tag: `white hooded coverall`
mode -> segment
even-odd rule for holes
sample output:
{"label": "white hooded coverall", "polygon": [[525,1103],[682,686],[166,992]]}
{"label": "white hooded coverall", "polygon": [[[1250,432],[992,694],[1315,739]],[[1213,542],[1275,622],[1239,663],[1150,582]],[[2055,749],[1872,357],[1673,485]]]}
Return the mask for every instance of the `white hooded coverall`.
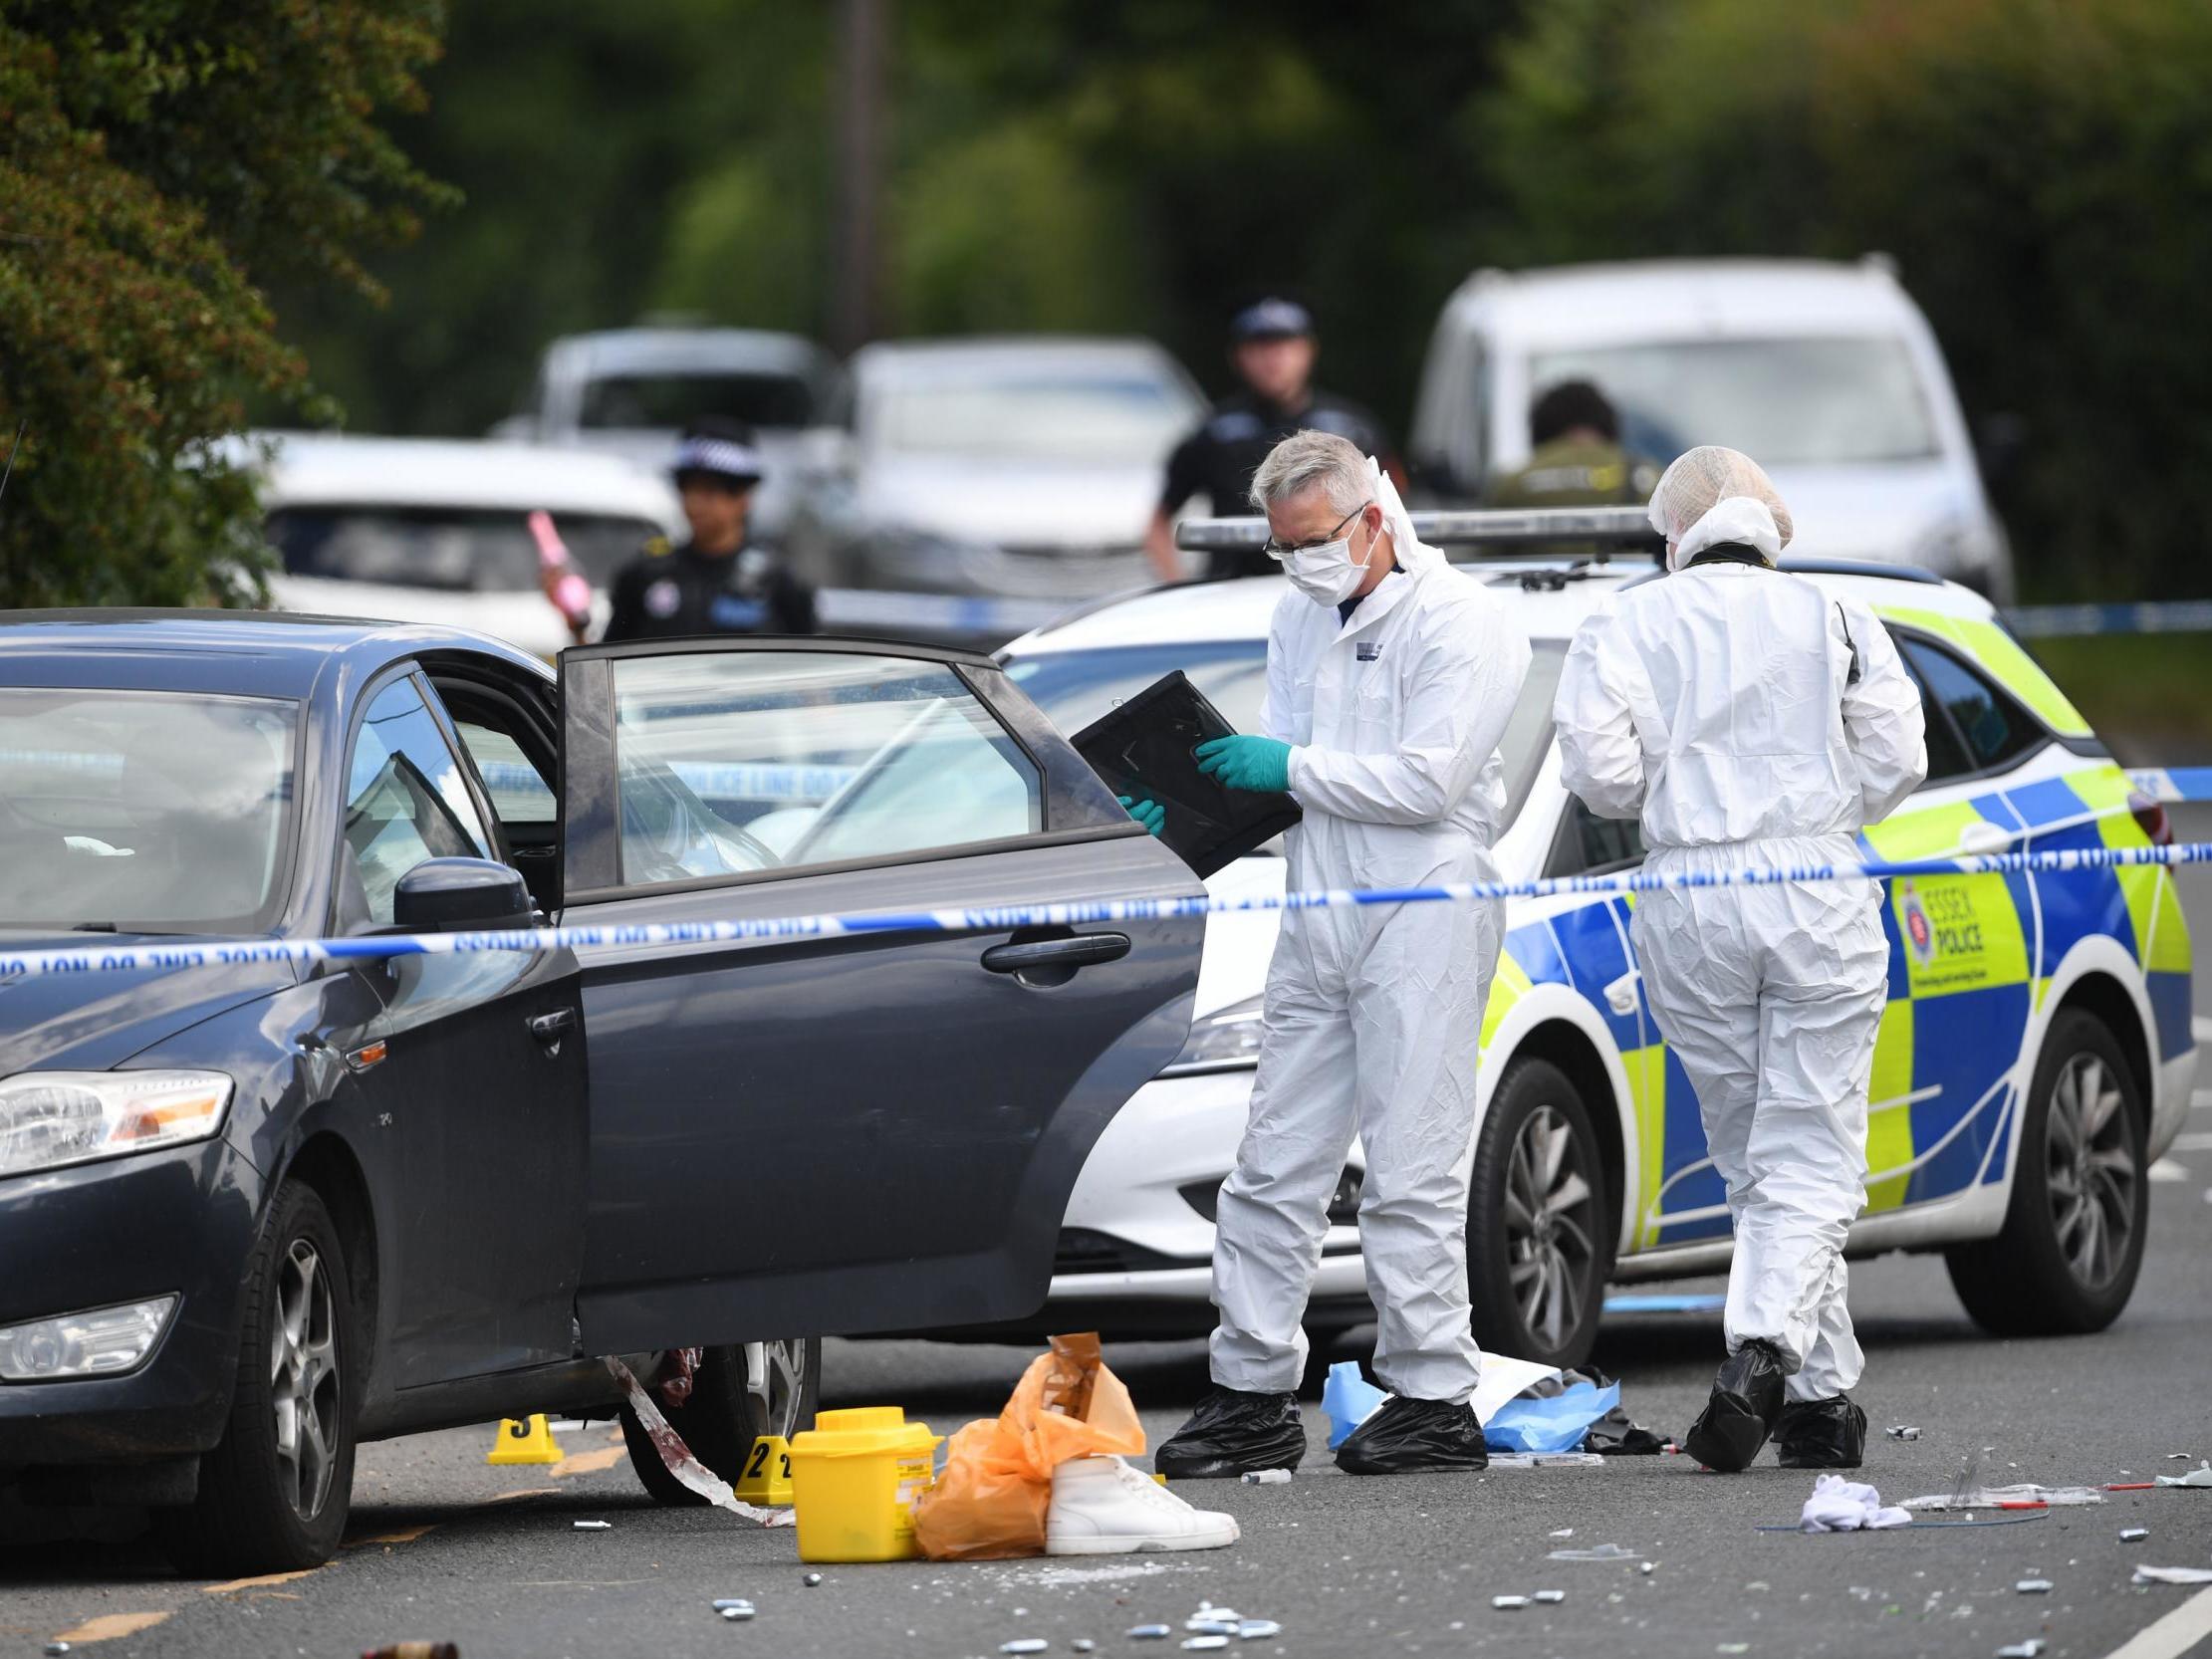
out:
{"label": "white hooded coverall", "polygon": [[[1640,819],[1650,871],[1716,871],[1856,861],[1855,831],[1885,817],[1926,775],[1922,703],[1886,631],[1862,603],[1759,564],[1697,563],[1630,590],[1587,619],[1571,646],[1555,704],[1564,783],[1598,816]],[[1774,1343],[1790,1372],[1789,1399],[1830,1399],[1857,1383],[1863,1360],[1846,1311],[1843,1240],[1864,1199],[1867,1090],[1889,960],[1875,883],[1840,881],[1648,891],[1637,896],[1632,929],[1651,1010],[1695,1089],[1712,1160],[1724,1181],[1736,1235],[1724,1325],[1730,1354],[1755,1337]],[[1682,536],[1683,551],[1712,545],[1711,528]],[[1742,499],[1720,503],[1711,516],[1744,518]]]}
{"label": "white hooded coverall", "polygon": [[[1358,1222],[1366,1275],[1379,1321],[1373,1368],[1384,1387],[1414,1399],[1465,1401],[1476,1388],[1481,1354],[1471,1332],[1465,1254],[1468,1156],[1475,1117],[1478,1029],[1501,945],[1504,904],[1488,900],[1286,911],[1265,989],[1262,1041],[1247,1129],[1218,1201],[1213,1297],[1221,1315],[1210,1349],[1214,1382],[1251,1393],[1295,1390],[1308,1356],[1302,1321],[1328,1225],[1326,1211],[1356,1133],[1366,1158]],[[1386,476],[1376,480],[1398,565],[1346,621],[1293,588],[1278,604],[1271,627],[1262,733],[1293,745],[1288,776],[1305,818],[1287,836],[1289,890],[1397,887],[1495,878],[1489,850],[1506,809],[1499,745],[1532,658],[1526,637],[1494,594],[1416,540]]]}

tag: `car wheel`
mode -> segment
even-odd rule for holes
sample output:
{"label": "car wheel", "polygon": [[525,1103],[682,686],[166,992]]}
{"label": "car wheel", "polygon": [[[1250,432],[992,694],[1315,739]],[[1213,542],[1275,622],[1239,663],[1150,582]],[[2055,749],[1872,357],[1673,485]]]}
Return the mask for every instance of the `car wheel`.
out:
{"label": "car wheel", "polygon": [[1998,1236],[1947,1251],[1949,1274],[1967,1311],[1984,1328],[2003,1335],[2085,1333],[2103,1328],[2115,1319],[2131,1296],[2140,1266],[2147,1223],[2145,1116],[2133,1079],[2112,1036],[2102,1023],[2078,1009],[2059,1012],[2045,1040],[2023,1118],[2005,1227]]}
{"label": "car wheel", "polygon": [[318,1566],[335,1554],[350,1511],[358,1382],[353,1365],[357,1349],[351,1284],[340,1235],[320,1196],[306,1184],[288,1180],[280,1187],[246,1273],[239,1366],[231,1414],[221,1442],[201,1459],[197,1497],[189,1508],[155,1511],[155,1525],[165,1552],[188,1576],[240,1575]]}
{"label": "car wheel", "polygon": [[[819,1337],[705,1348],[685,1404],[672,1408],[657,1400],[669,1422],[703,1464],[734,1486],[744,1472],[745,1461],[759,1437],[774,1435],[789,1439],[813,1425],[820,1387],[821,1342]],[[682,1485],[667,1470],[631,1407],[621,1409],[621,1424],[632,1467],[648,1493],[661,1505],[700,1506],[705,1500]]]}
{"label": "car wheel", "polygon": [[1474,1335],[1485,1350],[1564,1367],[1582,1364],[1595,1342],[1611,1257],[1610,1223],[1598,1144],[1584,1102],[1567,1074],[1546,1061],[1526,1057],[1512,1063],[1501,1078],[1478,1137],[1469,1202],[1468,1260]]}

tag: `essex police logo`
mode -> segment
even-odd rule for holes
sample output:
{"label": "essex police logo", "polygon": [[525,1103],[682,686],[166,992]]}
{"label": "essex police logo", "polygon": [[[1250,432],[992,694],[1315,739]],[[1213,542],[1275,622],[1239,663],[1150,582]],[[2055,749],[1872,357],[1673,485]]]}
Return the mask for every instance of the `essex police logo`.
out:
{"label": "essex police logo", "polygon": [[1934,939],[1933,930],[1915,885],[1908,880],[1901,884],[1900,902],[1902,923],[1908,946],[1916,962],[1925,968],[1934,955]]}

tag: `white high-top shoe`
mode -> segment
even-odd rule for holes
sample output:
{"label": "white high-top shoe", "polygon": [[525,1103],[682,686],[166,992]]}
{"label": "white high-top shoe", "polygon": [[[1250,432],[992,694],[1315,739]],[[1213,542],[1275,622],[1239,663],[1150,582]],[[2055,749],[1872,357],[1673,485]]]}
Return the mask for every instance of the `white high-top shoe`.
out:
{"label": "white high-top shoe", "polygon": [[1085,1555],[1156,1550],[1185,1550],[1223,1547],[1236,1541],[1240,1532],[1233,1516],[1196,1510],[1118,1456],[1105,1455],[1068,1460],[1055,1468],[1047,1530],[1048,1555]]}

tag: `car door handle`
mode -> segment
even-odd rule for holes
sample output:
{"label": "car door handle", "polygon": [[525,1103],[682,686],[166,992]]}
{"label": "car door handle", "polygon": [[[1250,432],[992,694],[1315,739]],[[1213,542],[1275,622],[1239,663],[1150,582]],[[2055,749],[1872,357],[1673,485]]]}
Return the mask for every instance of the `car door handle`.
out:
{"label": "car door handle", "polygon": [[550,1047],[558,1044],[576,1024],[576,1011],[572,1008],[562,1008],[530,1019],[528,1023],[532,1036],[542,1045]]}
{"label": "car door handle", "polygon": [[1039,968],[1073,969],[1119,959],[1127,954],[1131,945],[1127,936],[1116,933],[1099,933],[1001,944],[987,949],[981,957],[982,966],[993,973],[1012,974]]}

